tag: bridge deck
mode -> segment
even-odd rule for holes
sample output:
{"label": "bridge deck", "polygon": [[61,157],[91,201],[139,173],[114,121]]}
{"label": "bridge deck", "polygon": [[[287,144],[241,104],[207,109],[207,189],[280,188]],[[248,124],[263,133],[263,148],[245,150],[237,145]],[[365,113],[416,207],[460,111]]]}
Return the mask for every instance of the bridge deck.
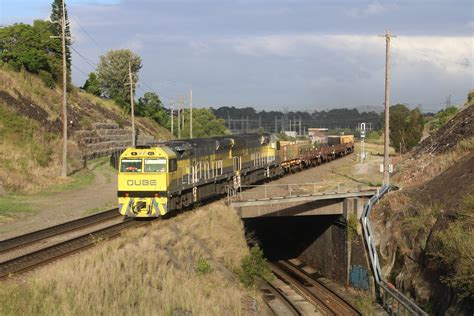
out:
{"label": "bridge deck", "polygon": [[287,196],[265,197],[261,198],[247,199],[239,198],[238,194],[230,199],[230,203],[238,212],[241,218],[277,216],[291,216],[314,215],[346,215],[350,213],[354,213],[360,215],[365,200],[376,194],[377,190],[364,190],[360,191],[332,192],[325,193],[301,194]]}

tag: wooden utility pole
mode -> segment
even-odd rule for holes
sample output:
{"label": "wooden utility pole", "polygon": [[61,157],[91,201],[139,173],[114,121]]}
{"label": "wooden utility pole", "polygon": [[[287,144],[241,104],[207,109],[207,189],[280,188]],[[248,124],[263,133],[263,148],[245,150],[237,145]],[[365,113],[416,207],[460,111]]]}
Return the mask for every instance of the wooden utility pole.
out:
{"label": "wooden utility pole", "polygon": [[386,54],[385,77],[385,101],[384,105],[385,113],[384,141],[384,149],[383,172],[383,176],[384,174],[383,181],[384,185],[389,185],[389,109],[390,105],[389,96],[390,65],[390,43],[391,37],[397,37],[390,34],[388,30],[384,36],[386,41]]}
{"label": "wooden utility pole", "polygon": [[189,102],[190,110],[190,137],[192,140],[193,136],[193,116],[192,99],[192,88],[190,91],[190,98]]}
{"label": "wooden utility pole", "polygon": [[183,94],[181,101],[182,109],[182,113],[181,117],[182,119],[181,126],[182,131],[183,129],[183,133],[184,135],[185,121],[185,96]]}
{"label": "wooden utility pole", "polygon": [[61,25],[61,36],[50,36],[50,38],[61,38],[62,50],[62,75],[63,83],[62,108],[63,130],[63,137],[62,160],[62,164],[61,177],[67,177],[67,134],[68,136],[67,126],[68,122],[67,117],[67,72],[66,49],[66,29],[65,4],[65,0],[62,0],[62,6],[61,10],[62,12],[62,16],[60,21]]}
{"label": "wooden utility pole", "polygon": [[67,74],[66,51],[66,28],[65,5],[65,0],[63,0],[62,3],[61,35],[62,43],[62,50],[63,84],[63,105],[62,109],[63,127],[63,139],[62,162],[62,168],[61,177],[67,177],[67,134],[68,136],[67,126],[68,122],[67,117]]}
{"label": "wooden utility pole", "polygon": [[171,134],[174,136],[174,109],[173,101],[171,101]]}
{"label": "wooden utility pole", "polygon": [[135,147],[136,145],[135,125],[134,112],[134,105],[133,86],[133,78],[131,68],[131,64],[129,60],[129,74],[130,94],[130,101],[131,109],[132,129],[132,146]]}
{"label": "wooden utility pole", "polygon": [[180,104],[180,97],[178,94],[177,99],[177,112],[178,110],[177,117],[177,125],[178,123],[177,129],[178,129],[177,133],[178,139],[181,138],[181,121]]}

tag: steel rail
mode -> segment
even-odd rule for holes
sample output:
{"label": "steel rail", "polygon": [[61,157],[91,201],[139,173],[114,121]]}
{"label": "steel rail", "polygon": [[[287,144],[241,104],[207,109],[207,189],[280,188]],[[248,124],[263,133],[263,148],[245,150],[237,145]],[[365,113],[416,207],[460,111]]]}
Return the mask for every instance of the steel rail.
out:
{"label": "steel rail", "polygon": [[305,271],[285,260],[277,261],[277,266],[281,269],[296,281],[302,285],[328,309],[333,315],[361,315],[359,311],[355,307],[329,288],[326,285],[315,279]]}
{"label": "steel rail", "polygon": [[299,316],[303,315],[291,300],[277,287],[270,282],[264,282],[269,288],[261,288],[262,296],[263,294],[263,299],[267,305],[272,311],[276,315],[278,315],[272,307],[270,303],[271,300],[278,299],[288,310],[292,314],[290,315]]}
{"label": "steel rail", "polygon": [[330,288],[325,284],[319,280],[317,279],[307,272],[299,267],[299,266],[290,261],[286,260],[284,264],[291,266],[296,269],[301,273],[305,275],[312,280],[317,283],[321,286],[327,291],[330,292],[333,297],[336,298],[339,303],[345,306],[345,308],[350,309],[351,309],[356,312],[357,315],[360,315],[360,313],[354,305],[349,302],[343,297],[339,294]]}
{"label": "steel rail", "polygon": [[29,233],[10,238],[2,241],[0,241],[0,254],[28,246],[42,240],[59,235],[92,226],[114,218],[117,218],[121,216],[118,212],[117,208],[109,210],[67,222]]}
{"label": "steel rail", "polygon": [[33,252],[0,263],[0,279],[6,278],[12,275],[25,272],[33,269],[37,267],[66,256],[68,256],[81,250],[89,248],[97,244],[97,242],[101,240],[114,238],[120,236],[123,231],[145,225],[151,223],[151,221],[142,221],[128,220],[100,229],[94,232],[85,234]]}
{"label": "steel rail", "polygon": [[328,315],[334,315],[331,311],[326,305],[324,301],[313,293],[308,289],[308,284],[304,282],[300,282],[287,272],[282,269],[278,264],[274,263],[270,263],[270,267],[274,275],[292,288],[310,303],[315,306],[318,310]]}

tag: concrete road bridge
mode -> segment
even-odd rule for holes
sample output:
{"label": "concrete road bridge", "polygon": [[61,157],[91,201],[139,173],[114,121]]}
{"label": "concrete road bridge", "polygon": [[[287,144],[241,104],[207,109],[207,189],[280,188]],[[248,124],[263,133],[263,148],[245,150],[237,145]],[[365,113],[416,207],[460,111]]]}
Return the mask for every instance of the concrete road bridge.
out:
{"label": "concrete road bridge", "polygon": [[350,214],[355,214],[360,218],[364,206],[370,197],[377,193],[377,190],[369,187],[364,188],[360,187],[351,189],[339,187],[335,190],[324,192],[319,192],[315,189],[318,184],[314,183],[307,183],[303,184],[276,184],[254,185],[243,186],[234,191],[229,191],[228,197],[228,201],[237,211],[242,218],[286,216],[304,216],[327,215],[342,215],[347,219]]}

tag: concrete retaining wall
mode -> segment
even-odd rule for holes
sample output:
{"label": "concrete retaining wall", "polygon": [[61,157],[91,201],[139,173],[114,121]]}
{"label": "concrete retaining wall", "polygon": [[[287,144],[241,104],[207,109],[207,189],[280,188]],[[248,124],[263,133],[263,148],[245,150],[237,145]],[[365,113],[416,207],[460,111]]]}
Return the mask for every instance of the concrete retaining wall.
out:
{"label": "concrete retaining wall", "polygon": [[[93,123],[91,130],[80,130],[74,131],[71,139],[76,141],[83,155],[83,160],[88,160],[109,155],[115,152],[126,148],[132,146],[132,130],[120,128],[117,123]],[[140,133],[137,129],[137,145],[143,145],[158,141],[152,136]]]}

